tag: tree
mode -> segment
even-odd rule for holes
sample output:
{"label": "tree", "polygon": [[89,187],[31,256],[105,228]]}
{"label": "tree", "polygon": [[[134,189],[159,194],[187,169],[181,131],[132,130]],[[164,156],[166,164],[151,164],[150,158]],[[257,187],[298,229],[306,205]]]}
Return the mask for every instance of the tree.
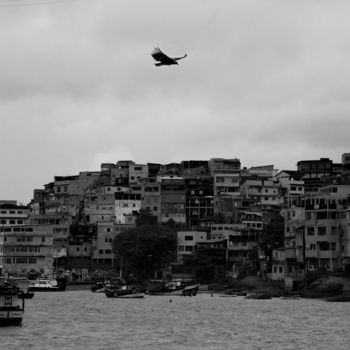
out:
{"label": "tree", "polygon": [[[260,248],[264,251],[266,256],[268,257],[268,261],[272,262],[272,253],[274,249],[280,248],[284,247],[284,217],[278,214],[267,224],[263,228],[261,233],[260,242]],[[267,268],[269,272],[271,268],[271,264],[268,264]]]}
{"label": "tree", "polygon": [[134,275],[137,280],[141,281],[154,276],[154,272],[162,271],[170,262],[174,260],[175,256],[177,241],[176,231],[172,228],[161,225],[144,224],[118,234],[113,242],[113,250],[117,260],[117,268],[122,269],[123,276],[130,274]]}
{"label": "tree", "polygon": [[157,223],[157,217],[153,215],[152,214],[150,210],[151,209],[141,209],[136,221],[137,226],[148,224],[151,225],[156,225]]}
{"label": "tree", "polygon": [[260,245],[262,249],[266,252],[272,251],[273,249],[280,248],[284,246],[284,217],[279,214],[273,218],[269,223],[264,226],[262,232],[260,241]]}

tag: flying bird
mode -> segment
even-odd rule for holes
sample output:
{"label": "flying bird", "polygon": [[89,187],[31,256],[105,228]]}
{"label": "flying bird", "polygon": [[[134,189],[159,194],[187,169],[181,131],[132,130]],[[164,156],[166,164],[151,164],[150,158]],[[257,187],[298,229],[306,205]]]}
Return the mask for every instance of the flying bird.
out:
{"label": "flying bird", "polygon": [[159,62],[160,63],[155,63],[155,66],[170,65],[174,65],[179,63],[177,61],[186,57],[187,57],[187,54],[181,57],[177,57],[173,58],[169,57],[165,54],[164,54],[158,47],[154,49],[151,54],[155,61]]}

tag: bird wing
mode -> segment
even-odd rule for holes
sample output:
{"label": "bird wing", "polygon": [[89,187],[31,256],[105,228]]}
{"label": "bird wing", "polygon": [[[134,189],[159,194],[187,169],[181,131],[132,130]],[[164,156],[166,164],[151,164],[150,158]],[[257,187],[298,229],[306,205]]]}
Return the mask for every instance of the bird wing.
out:
{"label": "bird wing", "polygon": [[179,60],[180,60],[187,57],[187,54],[185,54],[185,55],[180,57],[174,58],[172,59],[176,61]]}
{"label": "bird wing", "polygon": [[164,63],[170,62],[174,62],[174,59],[173,59],[169,57],[165,54],[158,48],[155,48],[152,52],[152,56],[156,61]]}

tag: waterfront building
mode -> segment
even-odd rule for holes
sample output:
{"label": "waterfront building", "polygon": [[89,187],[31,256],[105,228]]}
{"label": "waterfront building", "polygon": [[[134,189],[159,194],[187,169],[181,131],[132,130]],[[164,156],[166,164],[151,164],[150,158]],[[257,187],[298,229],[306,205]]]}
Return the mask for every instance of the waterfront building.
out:
{"label": "waterfront building", "polygon": [[49,274],[53,274],[53,265],[54,261],[53,256],[53,228],[49,225],[23,225],[19,226],[14,226],[0,227],[0,241],[2,242],[3,252],[3,263],[2,274],[19,275],[26,274],[31,271],[40,272]]}
{"label": "waterfront building", "polygon": [[97,224],[84,224],[80,223],[70,225],[68,255],[69,260],[78,263],[90,262],[91,260],[94,239],[97,237]]}
{"label": "waterfront building", "polygon": [[269,276],[271,280],[284,280],[285,276],[285,255],[284,257],[285,252],[284,248],[279,248],[281,249],[274,249],[272,253],[272,258],[271,267],[272,265],[271,271],[271,275]]}
{"label": "waterfront building", "polygon": [[109,265],[113,266],[115,262],[115,257],[113,251],[112,244],[114,239],[118,233],[115,229],[115,224],[113,221],[97,222],[97,232],[96,236],[92,240],[92,249],[91,258],[93,263],[98,264],[102,264]]}
{"label": "waterfront building", "polygon": [[197,251],[197,247],[198,243],[207,241],[207,232],[201,231],[178,231],[177,234],[177,262],[182,263],[184,259],[184,256],[190,255],[194,252]]}

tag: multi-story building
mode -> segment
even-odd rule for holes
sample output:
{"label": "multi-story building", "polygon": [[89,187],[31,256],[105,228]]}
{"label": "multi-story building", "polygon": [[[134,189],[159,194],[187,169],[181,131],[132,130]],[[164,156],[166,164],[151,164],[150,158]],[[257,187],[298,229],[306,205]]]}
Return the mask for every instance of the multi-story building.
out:
{"label": "multi-story building", "polygon": [[238,173],[239,175],[241,168],[241,163],[239,159],[235,158],[231,159],[217,158],[213,158],[209,160],[209,167],[210,173],[212,176],[217,173],[223,174],[227,174],[227,173],[231,174]]}
{"label": "multi-story building", "polygon": [[186,225],[186,208],[185,210],[186,201],[185,182],[182,177],[165,176],[159,178],[161,186],[161,222],[164,223],[172,219],[175,223]]}
{"label": "multi-story building", "polygon": [[0,201],[0,227],[4,226],[17,225],[22,225],[27,223],[28,217],[30,210],[29,206],[18,205],[16,201],[2,201],[4,200]]}
{"label": "multi-story building", "polygon": [[97,264],[101,264],[114,265],[115,261],[115,256],[114,256],[112,244],[114,239],[118,233],[115,229],[115,225],[114,222],[108,222],[99,222],[97,225],[97,235],[93,238],[92,245],[92,251],[91,258],[93,263]]}
{"label": "multi-story building", "polygon": [[127,215],[131,215],[136,216],[139,214],[141,207],[141,194],[136,194],[120,192],[115,194],[115,216],[117,224],[127,224],[126,217]]}
{"label": "multi-story building", "polygon": [[181,176],[185,178],[187,177],[202,176],[206,176],[210,175],[209,172],[209,163],[208,161],[198,160],[191,160],[187,161],[182,161],[180,164],[180,170]]}
{"label": "multi-story building", "polygon": [[140,179],[142,179],[147,178],[149,174],[148,165],[138,164],[130,164],[129,167],[129,184],[138,184]]}
{"label": "multi-story building", "polygon": [[84,196],[85,201],[84,204],[84,211],[86,222],[94,224],[98,222],[107,221],[105,222],[115,221],[115,193],[97,193],[95,191],[89,193]]}
{"label": "multi-story building", "polygon": [[0,227],[0,247],[2,244],[2,274],[6,273],[12,275],[26,274],[31,271],[52,274],[54,261],[53,254],[53,235],[52,226],[48,225],[23,225],[19,226],[14,226]]}
{"label": "multi-story building", "polygon": [[187,228],[193,230],[202,230],[209,231],[212,221],[214,213],[213,181],[211,176],[193,176],[185,178],[186,192],[186,212]]}
{"label": "multi-story building", "polygon": [[68,258],[72,260],[79,261],[84,261],[89,262],[91,261],[93,246],[93,242],[97,235],[97,224],[74,224],[70,226],[69,240],[68,253]]}
{"label": "multi-story building", "polygon": [[155,178],[150,178],[141,180],[142,185],[141,208],[149,211],[149,213],[157,218],[157,222],[160,223],[161,221],[161,186],[159,182],[157,182]]}
{"label": "multi-story building", "polygon": [[197,245],[199,242],[203,242],[207,241],[207,232],[199,231],[178,231],[177,234],[177,262],[182,263],[185,255],[190,255],[197,250]]}
{"label": "multi-story building", "polygon": [[269,180],[246,180],[241,184],[240,188],[240,192],[244,200],[249,200],[254,203],[258,203],[263,206],[279,206],[283,205],[284,201],[281,185],[277,181]]}
{"label": "multi-story building", "polygon": [[297,162],[297,170],[300,175],[300,177],[304,182],[305,189],[305,193],[317,193],[322,185],[321,178],[340,173],[342,168],[341,164],[336,164],[328,158],[320,158],[320,160],[305,160]]}

